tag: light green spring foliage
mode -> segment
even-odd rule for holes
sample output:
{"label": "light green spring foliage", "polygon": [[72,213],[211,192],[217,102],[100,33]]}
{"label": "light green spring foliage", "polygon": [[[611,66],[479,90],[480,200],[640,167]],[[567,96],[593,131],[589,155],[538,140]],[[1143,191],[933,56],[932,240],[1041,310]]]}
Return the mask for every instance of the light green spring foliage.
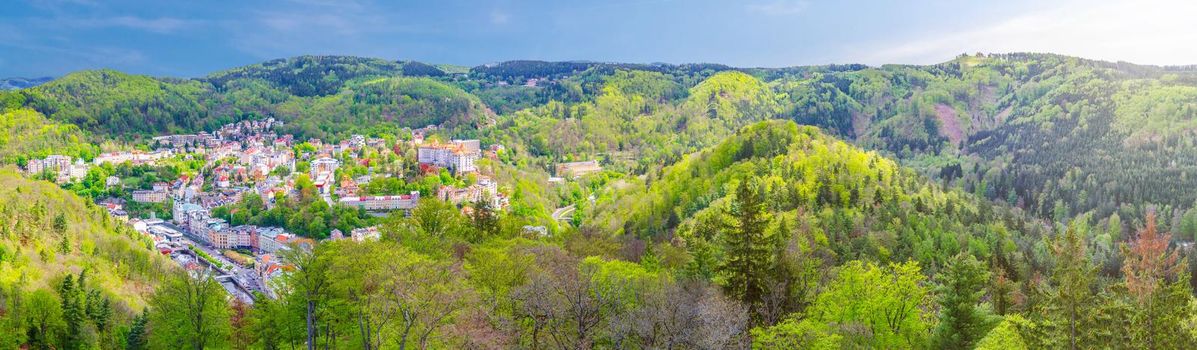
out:
{"label": "light green spring foliage", "polygon": [[[61,348],[70,346],[116,348],[121,344],[131,316],[147,306],[147,300],[163,276],[174,270],[174,264],[156,252],[149,238],[110,217],[106,211],[48,182],[25,179],[11,167],[0,168],[0,312],[0,346],[28,344]],[[66,277],[77,280],[68,289],[61,283]]]}
{"label": "light green spring foliage", "polygon": [[1127,142],[1144,143],[1154,140],[1184,135],[1197,130],[1197,86],[1171,85],[1159,82],[1134,81],[1122,84],[1119,93],[1114,96],[1116,107],[1116,119],[1113,125],[1121,131],[1128,133]]}
{"label": "light green spring foliage", "polygon": [[810,319],[839,327],[839,331],[859,346],[875,348],[918,348],[926,344],[931,325],[927,320],[929,315],[924,314],[928,303],[927,290],[923,283],[925,279],[917,263],[911,262],[883,266],[859,261],[851,261],[840,267],[835,278],[823,293],[819,294],[807,315]]}
{"label": "light green spring foliage", "polygon": [[[688,157],[668,168],[645,189],[641,182],[625,188],[612,201],[599,203],[589,224],[605,231],[652,237],[676,229],[676,235],[691,243],[702,241],[712,242],[724,221],[718,213],[724,212],[737,185],[746,176],[762,177],[769,211],[794,216],[802,225],[791,223],[791,228],[801,228],[798,234],[814,237],[816,242],[824,242],[845,261],[857,257],[870,257],[883,261],[915,260],[927,266],[939,266],[946,262],[945,252],[958,252],[966,246],[979,256],[986,257],[999,245],[1009,247],[1022,238],[1001,222],[985,214],[1001,210],[979,202],[969,195],[923,182],[917,175],[874,153],[866,152],[822,134],[814,128],[798,126],[790,122],[770,121],[751,125],[716,146]],[[1034,230],[1020,233],[1034,238]],[[861,235],[848,235],[847,232],[865,232]]]}
{"label": "light green spring foliage", "polygon": [[352,129],[341,125],[392,127],[389,133],[398,133],[398,127],[421,127],[429,125],[439,125],[451,128],[462,126],[479,127],[488,123],[493,117],[493,112],[489,111],[476,96],[469,94],[457,87],[429,78],[392,77],[374,79],[347,84],[335,94],[310,98],[293,98],[277,106],[277,113],[292,116],[293,122],[306,133],[323,134],[332,131]]}
{"label": "light green spring foliage", "polygon": [[151,330],[149,345],[151,349],[189,349],[198,350],[212,348],[227,348],[230,325],[229,295],[211,275],[193,272],[175,271],[158,289],[150,304],[153,311],[150,315],[149,326]]}
{"label": "light green spring foliage", "polygon": [[809,319],[802,320],[788,319],[767,328],[756,328],[752,329],[753,342],[752,346],[756,349],[800,349],[823,350],[837,350],[842,348],[843,336],[829,331],[829,326]]}
{"label": "light green spring foliage", "polygon": [[1026,330],[1036,327],[1033,323],[1018,315],[1008,315],[1005,319],[992,329],[976,345],[975,350],[1025,350],[1029,348],[1022,335]]}
{"label": "light green spring foliage", "polygon": [[134,310],[142,308],[145,304],[144,300],[161,274],[170,270],[170,262],[154,252],[149,238],[112,218],[103,210],[50,183],[24,179],[12,167],[0,169],[0,258],[0,286],[20,285],[29,290],[52,287],[48,283],[66,273],[77,273],[87,268],[90,281]]}
{"label": "light green spring foliage", "polygon": [[51,154],[59,154],[73,157],[92,158],[99,152],[98,147],[85,141],[84,135],[77,126],[69,124],[60,124],[49,121],[41,114],[31,109],[21,108],[6,110],[0,107],[0,161],[7,163],[16,163],[30,159],[39,159]]}

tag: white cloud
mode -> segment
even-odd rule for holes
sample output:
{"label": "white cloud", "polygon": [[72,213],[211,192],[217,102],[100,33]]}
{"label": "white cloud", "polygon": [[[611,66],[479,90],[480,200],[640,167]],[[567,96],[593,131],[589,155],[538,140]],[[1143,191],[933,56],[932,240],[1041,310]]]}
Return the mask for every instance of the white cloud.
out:
{"label": "white cloud", "polygon": [[809,5],[809,1],[799,0],[772,0],[768,1],[754,2],[746,5],[746,9],[750,12],[768,15],[793,15],[801,13],[805,11]]}
{"label": "white cloud", "polygon": [[1105,3],[1076,2],[1065,5],[1023,14],[974,29],[955,31],[951,28],[942,28],[937,32],[896,45],[885,46],[858,54],[866,64],[909,63],[923,64],[941,62],[961,53],[984,52],[1047,52],[1078,56],[1086,58],[1147,64],[1197,64],[1197,45],[1191,45],[1197,29],[1197,2],[1165,0],[1117,0]]}

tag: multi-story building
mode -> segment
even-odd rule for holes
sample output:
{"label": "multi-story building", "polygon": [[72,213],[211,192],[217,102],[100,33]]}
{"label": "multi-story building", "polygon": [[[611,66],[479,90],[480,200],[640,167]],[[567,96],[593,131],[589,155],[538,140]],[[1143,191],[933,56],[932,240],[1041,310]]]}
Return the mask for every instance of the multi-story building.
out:
{"label": "multi-story building", "polygon": [[225,220],[217,218],[204,219],[200,225],[193,225],[192,230],[193,235],[205,241],[209,244],[219,249],[228,249],[230,242],[230,236],[227,230],[229,226]]}
{"label": "multi-story building", "polygon": [[201,206],[192,203],[176,202],[172,209],[172,217],[176,224],[183,227],[189,226],[189,219],[192,215],[192,213],[205,213],[204,216],[206,216],[206,211]]}
{"label": "multi-story building", "polygon": [[80,178],[86,175],[87,170],[87,166],[83,164],[77,166],[73,163],[71,156],[57,155],[50,155],[43,159],[34,159],[29,161],[26,166],[26,172],[31,175],[35,175],[47,172],[53,175],[55,180],[60,183],[66,182],[74,178]]}
{"label": "multi-story building", "polygon": [[138,190],[131,192],[132,200],[136,202],[149,203],[162,203],[166,201],[168,192],[164,190]]}
{"label": "multi-story building", "polygon": [[233,227],[226,227],[222,230],[212,234],[219,236],[220,240],[214,240],[213,245],[220,249],[235,249],[239,248],[254,249],[258,247],[258,227],[250,225],[241,225]]}
{"label": "multi-story building", "polygon": [[447,144],[433,144],[420,146],[417,150],[417,159],[419,163],[429,165],[446,168],[456,173],[464,173],[473,172],[477,170],[475,163],[481,155],[480,144],[479,140],[454,140]]}
{"label": "multi-story building", "polygon": [[329,157],[322,157],[314,160],[310,163],[310,175],[312,178],[316,178],[318,173],[334,173],[340,165],[340,161]]}
{"label": "multi-story building", "polygon": [[311,162],[310,175],[311,179],[321,194],[329,194],[330,190],[334,183],[334,178],[335,170],[340,166],[340,162],[335,159],[327,157],[322,157]]}
{"label": "multi-story building", "polygon": [[167,149],[148,153],[140,151],[104,153],[96,157],[92,163],[99,165],[107,163],[118,164],[129,162],[133,164],[151,164],[159,160],[171,157],[175,154],[171,150]]}
{"label": "multi-story building", "polygon": [[288,244],[294,240],[295,236],[284,232],[281,228],[259,228],[257,238],[258,236],[258,249],[263,252],[268,253],[274,253],[283,250],[289,249]]}
{"label": "multi-story building", "polygon": [[346,197],[340,199],[340,204],[364,209],[368,211],[374,211],[379,212],[383,211],[404,210],[411,210],[417,206],[419,199],[419,191],[414,191],[407,195],[375,196]]}

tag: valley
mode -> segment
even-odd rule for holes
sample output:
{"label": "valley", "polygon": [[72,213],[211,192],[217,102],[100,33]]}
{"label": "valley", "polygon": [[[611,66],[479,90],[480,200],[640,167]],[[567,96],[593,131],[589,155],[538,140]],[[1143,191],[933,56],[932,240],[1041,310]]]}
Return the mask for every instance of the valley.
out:
{"label": "valley", "polygon": [[[171,348],[200,341],[210,348],[804,348],[1045,348],[1142,347],[1183,348],[1197,341],[1192,255],[1197,233],[1197,130],[1192,127],[1197,70],[1190,66],[1148,66],[1039,53],[966,54],[936,65],[835,65],[743,69],[717,64],[635,64],[588,62],[509,61],[470,68],[348,56],[298,56],[234,68],[195,78],[160,78],[106,70],[80,71],[34,86],[0,92],[0,160],[6,163],[3,214],[14,219],[0,231],[0,321],[12,346],[67,348]],[[71,300],[117,306],[113,312],[78,306]],[[37,311],[58,318],[53,324],[30,321]],[[73,279],[89,290],[76,297]]]}

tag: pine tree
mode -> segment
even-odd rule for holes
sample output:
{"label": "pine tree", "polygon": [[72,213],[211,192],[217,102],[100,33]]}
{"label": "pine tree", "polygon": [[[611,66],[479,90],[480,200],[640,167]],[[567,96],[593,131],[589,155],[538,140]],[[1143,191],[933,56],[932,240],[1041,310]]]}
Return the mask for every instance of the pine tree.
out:
{"label": "pine tree", "polygon": [[64,234],[67,227],[67,222],[64,213],[58,213],[55,217],[53,225],[53,228],[57,233]]}
{"label": "pine tree", "polygon": [[940,322],[936,332],[936,343],[940,349],[971,349],[988,331],[990,327],[986,313],[977,306],[984,293],[986,283],[989,279],[989,274],[984,264],[968,253],[960,253],[951,259],[940,275],[939,288]]}
{"label": "pine tree", "polygon": [[79,282],[75,283],[73,276],[68,274],[60,285],[59,289],[59,293],[61,300],[62,318],[65,323],[65,328],[67,331],[63,334],[62,341],[62,349],[77,349],[81,347],[80,330],[85,318],[85,306],[83,303],[81,292],[83,288],[84,279],[84,275],[80,273]]}
{"label": "pine tree", "polygon": [[1053,340],[1059,340],[1059,347],[1071,349],[1088,348],[1095,345],[1084,342],[1081,337],[1095,326],[1086,322],[1094,302],[1092,286],[1096,271],[1090,261],[1083,240],[1074,228],[1070,228],[1053,242],[1052,249],[1055,259],[1055,269],[1050,277],[1045,313],[1050,322],[1048,326],[1059,326],[1053,329]]}
{"label": "pine tree", "polygon": [[497,213],[490,200],[485,199],[475,203],[473,207],[472,220],[474,227],[483,239],[496,236],[499,232],[499,218]]}
{"label": "pine tree", "polygon": [[998,315],[1005,315],[1009,313],[1014,303],[1014,296],[1017,289],[1017,283],[1008,278],[1004,268],[995,264],[990,264],[997,272],[992,279],[989,290],[994,310]]}
{"label": "pine tree", "polygon": [[759,179],[751,176],[738,186],[730,210],[731,224],[723,230],[722,240],[726,257],[719,269],[727,278],[726,288],[731,296],[748,305],[754,305],[761,300],[765,290],[768,269],[772,266],[772,240],[767,237],[765,231],[771,219],[767,211],[762,185]]}
{"label": "pine tree", "polygon": [[147,349],[148,346],[146,330],[146,326],[148,322],[148,310],[143,310],[143,312],[139,315],[134,316],[127,335],[126,336],[126,350],[142,350]]}

